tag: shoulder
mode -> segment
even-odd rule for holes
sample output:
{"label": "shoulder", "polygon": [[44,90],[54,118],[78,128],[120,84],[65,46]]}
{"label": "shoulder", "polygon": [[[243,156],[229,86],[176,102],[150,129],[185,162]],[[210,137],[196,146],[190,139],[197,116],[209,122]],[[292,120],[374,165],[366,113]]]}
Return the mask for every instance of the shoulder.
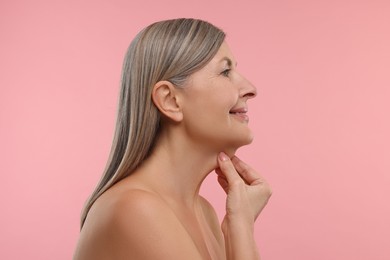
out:
{"label": "shoulder", "polygon": [[[180,259],[201,259],[197,257],[198,253],[187,233],[181,226],[174,214],[159,196],[148,191],[135,189],[131,189],[126,191],[108,193],[101,196],[96,202],[91,210],[85,226],[85,239],[87,240],[85,248],[90,251],[91,258],[87,257],[82,259],[122,259],[126,258],[137,259],[176,259],[178,255]],[[171,245],[179,245],[174,247]]]}
{"label": "shoulder", "polygon": [[162,213],[170,213],[166,207],[162,199],[161,199],[156,195],[151,192],[139,189],[130,189],[116,194],[107,194],[107,196],[103,195],[101,197],[96,203],[96,207],[101,208],[97,210],[103,210],[107,216],[107,220],[111,223],[121,223],[121,221],[125,221],[127,224],[131,219],[136,218],[141,215],[152,215],[157,212]]}

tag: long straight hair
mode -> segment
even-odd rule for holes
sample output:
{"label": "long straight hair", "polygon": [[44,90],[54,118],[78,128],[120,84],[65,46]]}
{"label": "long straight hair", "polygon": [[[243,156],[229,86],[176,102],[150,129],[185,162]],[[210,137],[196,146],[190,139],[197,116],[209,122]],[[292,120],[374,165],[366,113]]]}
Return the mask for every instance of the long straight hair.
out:
{"label": "long straight hair", "polygon": [[130,45],[125,56],[122,72],[121,88],[119,97],[116,126],[113,141],[109,158],[101,179],[86,203],[81,216],[81,228],[83,227],[89,211],[95,201],[108,189],[121,180],[128,176],[150,155],[159,132],[160,120],[160,113],[152,101],[151,94],[154,85],[161,80],[168,80],[177,87],[183,87],[186,80],[191,74],[201,69],[214,57],[225,38],[225,33],[211,24],[202,20],[181,18],[172,20],[161,21],[150,25],[141,31],[134,39]]}

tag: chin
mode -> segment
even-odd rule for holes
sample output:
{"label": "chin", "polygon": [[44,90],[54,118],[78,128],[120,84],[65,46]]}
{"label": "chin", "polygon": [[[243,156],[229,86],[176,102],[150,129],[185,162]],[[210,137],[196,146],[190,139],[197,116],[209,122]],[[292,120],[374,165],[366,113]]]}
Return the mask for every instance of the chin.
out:
{"label": "chin", "polygon": [[251,144],[253,142],[254,138],[254,136],[252,132],[250,132],[246,134],[244,138],[244,135],[242,138],[239,142],[239,144],[238,142],[239,147]]}
{"label": "chin", "polygon": [[243,146],[245,146],[251,144],[254,138],[254,137],[252,134],[251,136],[245,139],[237,140],[230,146],[225,148],[224,151],[229,157],[233,157],[238,149]]}

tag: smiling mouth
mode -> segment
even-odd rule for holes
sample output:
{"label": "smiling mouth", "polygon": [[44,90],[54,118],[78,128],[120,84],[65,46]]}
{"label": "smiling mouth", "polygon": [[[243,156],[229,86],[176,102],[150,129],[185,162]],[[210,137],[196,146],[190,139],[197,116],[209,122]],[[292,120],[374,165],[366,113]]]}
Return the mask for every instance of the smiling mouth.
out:
{"label": "smiling mouth", "polygon": [[233,115],[233,116],[241,121],[248,122],[249,120],[249,118],[247,114],[246,113],[248,112],[246,108],[239,108],[237,109],[231,109],[233,110],[229,111],[229,114]]}

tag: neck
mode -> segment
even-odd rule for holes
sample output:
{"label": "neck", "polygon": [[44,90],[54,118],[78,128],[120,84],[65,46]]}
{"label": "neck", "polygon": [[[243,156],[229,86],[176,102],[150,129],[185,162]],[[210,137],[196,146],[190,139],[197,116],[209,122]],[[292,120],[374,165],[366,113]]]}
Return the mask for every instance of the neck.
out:
{"label": "neck", "polygon": [[151,188],[162,196],[177,203],[182,203],[189,207],[193,207],[197,201],[201,184],[207,175],[217,167],[217,158],[219,151],[214,151],[205,145],[201,145],[191,141],[187,138],[180,138],[181,135],[170,135],[166,133],[161,133],[152,153],[137,170],[134,174]]}

